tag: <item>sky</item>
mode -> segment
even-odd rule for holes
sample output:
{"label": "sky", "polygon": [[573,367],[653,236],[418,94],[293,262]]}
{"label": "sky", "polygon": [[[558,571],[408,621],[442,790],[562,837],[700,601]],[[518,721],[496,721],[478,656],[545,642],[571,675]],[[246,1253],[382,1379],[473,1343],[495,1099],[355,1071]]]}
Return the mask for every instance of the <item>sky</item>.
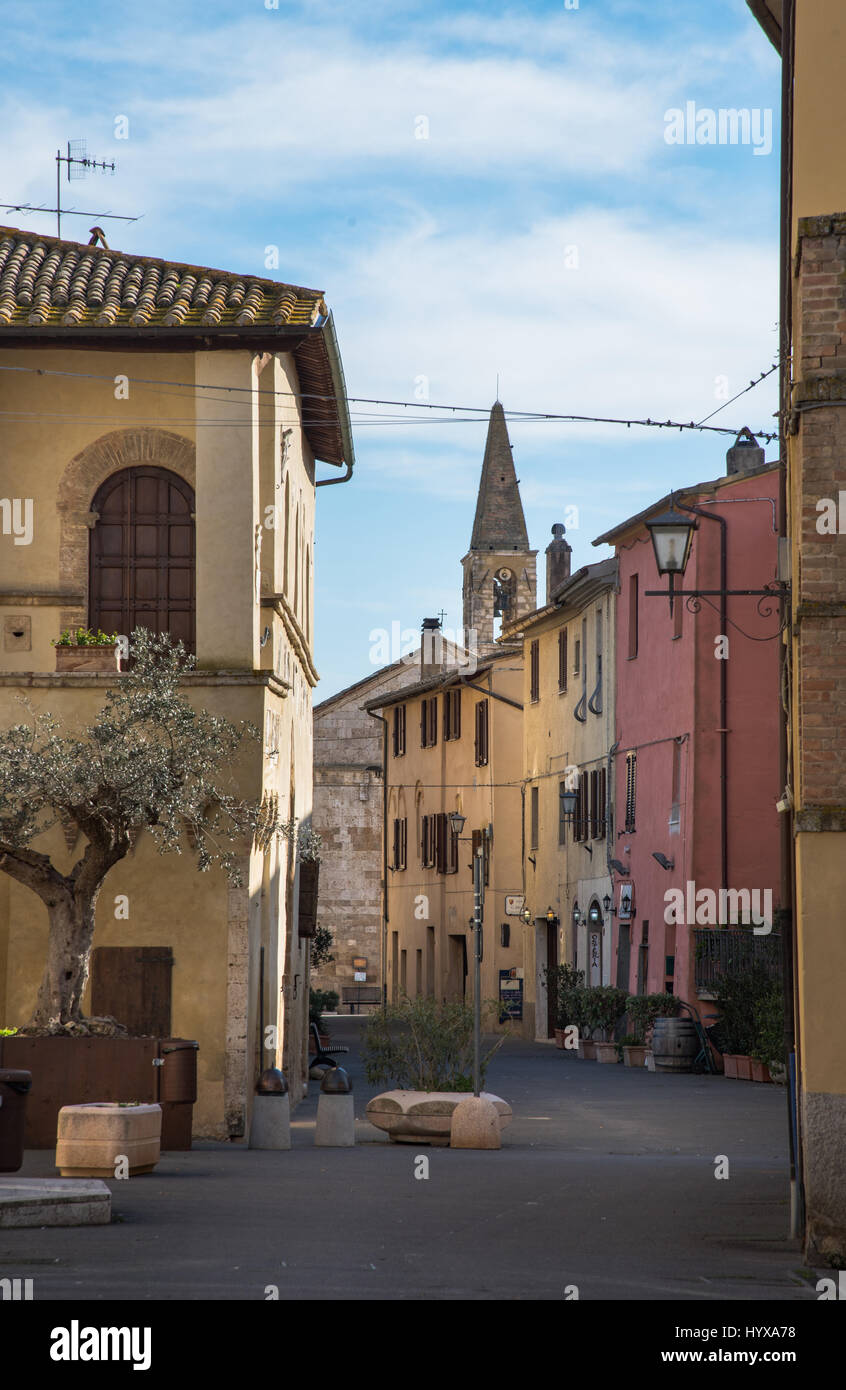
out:
{"label": "sky", "polygon": [[[356,460],[351,483],[317,491],[315,615],[318,702],[374,671],[375,632],[410,629],[443,610],[448,630],[461,628],[461,559],[469,545],[489,408],[498,395],[508,411],[700,421],[723,405],[712,424],[775,431],[776,373],[729,406],[724,404],[776,361],[778,308],[779,60],[742,0],[540,0],[528,4],[387,0],[186,0],[137,4],[43,0],[34,25],[30,6],[5,0],[0,106],[5,131],[0,200],[54,204],[56,148],[85,138],[89,155],[117,163],[115,176],[93,173],[62,195],[77,207],[143,216],[135,223],[106,222],[109,244],[122,250],[274,278],[323,290],[335,319],[352,413]],[[531,544],[543,554],[554,522],[565,522],[576,568],[610,554],[592,539],[670,489],[724,474],[728,436],[612,425],[512,420],[509,426]],[[750,111],[749,142],[720,140],[719,110]],[[38,231],[55,232],[54,217],[3,213],[0,219]],[[62,229],[85,240],[89,222],[78,218]],[[410,408],[373,408],[370,399],[409,402]],[[278,269],[266,269],[268,248],[278,248]]]}

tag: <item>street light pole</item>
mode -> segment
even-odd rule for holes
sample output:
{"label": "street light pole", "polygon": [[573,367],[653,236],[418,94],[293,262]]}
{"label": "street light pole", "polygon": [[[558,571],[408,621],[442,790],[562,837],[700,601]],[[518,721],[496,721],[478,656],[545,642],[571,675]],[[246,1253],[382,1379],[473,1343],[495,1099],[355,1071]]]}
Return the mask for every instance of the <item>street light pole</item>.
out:
{"label": "street light pole", "polygon": [[473,923],[474,927],[474,1060],[473,1075],[474,1097],[480,1097],[481,1052],[481,970],[482,948],[482,924],[484,901],[484,851],[480,845],[474,854],[473,863],[474,907]]}

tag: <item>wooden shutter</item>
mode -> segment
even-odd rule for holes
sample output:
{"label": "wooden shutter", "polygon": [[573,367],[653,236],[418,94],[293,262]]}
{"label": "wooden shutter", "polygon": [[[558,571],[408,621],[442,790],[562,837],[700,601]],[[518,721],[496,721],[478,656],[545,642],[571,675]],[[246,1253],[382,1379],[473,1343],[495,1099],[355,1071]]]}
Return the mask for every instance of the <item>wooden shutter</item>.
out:
{"label": "wooden shutter", "polygon": [[480,766],[488,764],[488,701],[478,701],[475,708],[476,724],[476,765]]}
{"label": "wooden shutter", "polygon": [[195,562],[194,493],[188,482],[166,469],[152,466],[124,469],[112,475],[99,487],[90,507],[99,517],[91,533],[89,557],[89,626],[129,635],[136,626],[158,633],[167,632],[176,640],[182,640],[189,652],[195,651]]}
{"label": "wooden shutter", "polygon": [[445,742],[451,739],[451,692],[445,691],[443,697],[443,738]]}
{"label": "wooden shutter", "polygon": [[461,735],[461,691],[458,689],[452,692],[453,709],[452,712],[452,737],[457,740]]}
{"label": "wooden shutter", "polygon": [[636,790],[637,756],[636,751],[631,751],[626,758],[626,783],[625,830],[631,832],[635,830],[636,802]]}
{"label": "wooden shutter", "polygon": [[420,747],[424,749],[427,745],[427,703],[424,698],[421,702],[420,723]]}
{"label": "wooden shutter", "polygon": [[598,774],[598,799],[597,822],[597,838],[605,839],[607,827],[607,770],[603,767]]}
{"label": "wooden shutter", "polygon": [[173,965],[173,952],[170,946],[124,947],[96,947],[92,954],[91,977],[91,1012],[94,1017],[112,1016],[126,1026],[133,1036],[169,1037],[171,1033],[171,997]]}
{"label": "wooden shutter", "polygon": [[315,933],[317,925],[319,862],[309,860],[300,862],[299,873],[298,933],[300,938],[312,937]]}
{"label": "wooden shutter", "polygon": [[558,638],[558,682],[560,691],[566,691],[567,687],[567,629],[564,628],[559,631]]}
{"label": "wooden shutter", "polygon": [[539,641],[535,640],[531,642],[530,653],[530,697],[533,702],[539,700]]}

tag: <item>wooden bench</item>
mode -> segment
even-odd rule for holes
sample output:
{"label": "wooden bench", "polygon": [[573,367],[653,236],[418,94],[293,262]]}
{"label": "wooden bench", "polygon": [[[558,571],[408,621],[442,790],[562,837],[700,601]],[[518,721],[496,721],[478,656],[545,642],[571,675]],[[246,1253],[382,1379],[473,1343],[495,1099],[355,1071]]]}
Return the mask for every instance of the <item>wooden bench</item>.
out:
{"label": "wooden bench", "polygon": [[342,1005],[349,1005],[351,1014],[356,1012],[356,1006],[365,1005],[382,1004],[382,991],[380,986],[373,985],[342,986]]}

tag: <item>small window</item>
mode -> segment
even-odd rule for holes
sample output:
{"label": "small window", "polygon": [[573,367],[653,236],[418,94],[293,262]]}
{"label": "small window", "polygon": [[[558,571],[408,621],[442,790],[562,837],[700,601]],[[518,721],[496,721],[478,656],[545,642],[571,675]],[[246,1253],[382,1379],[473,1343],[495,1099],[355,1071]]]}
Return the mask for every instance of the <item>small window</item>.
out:
{"label": "small window", "polygon": [[395,818],[393,824],[393,869],[398,870],[405,870],[407,866],[407,818]]}
{"label": "small window", "polygon": [[635,832],[636,808],[637,753],[631,750],[626,756],[626,790],[624,828],[625,832]]}
{"label": "small window", "polygon": [[393,713],[393,726],[392,733],[394,758],[404,755],[406,751],[406,705],[394,706]]}
{"label": "small window", "polygon": [[489,733],[488,700],[478,701],[475,707],[475,762],[477,766],[487,765],[489,760]]}
{"label": "small window", "polygon": [[461,693],[460,689],[445,691],[443,698],[443,736],[445,741],[456,740],[461,736]]}
{"label": "small window", "polygon": [[538,702],[540,693],[539,672],[539,641],[535,640],[531,642],[530,653],[530,697],[532,702]]}
{"label": "small window", "polygon": [[638,654],[638,574],[632,574],[629,579],[629,617],[628,640],[628,659],[635,659]]}
{"label": "small window", "polygon": [[437,745],[438,727],[438,702],[437,697],[421,700],[421,748],[431,747]]}

